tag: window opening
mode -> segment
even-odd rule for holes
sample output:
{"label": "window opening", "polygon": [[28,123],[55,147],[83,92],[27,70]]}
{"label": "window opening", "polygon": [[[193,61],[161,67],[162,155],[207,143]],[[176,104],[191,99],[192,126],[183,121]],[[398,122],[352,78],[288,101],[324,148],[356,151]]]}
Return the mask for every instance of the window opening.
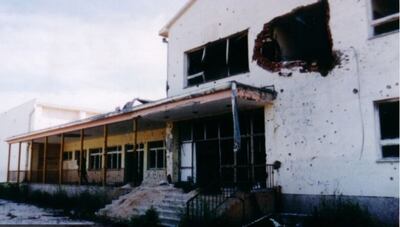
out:
{"label": "window opening", "polygon": [[379,115],[380,135],[380,142],[382,153],[383,158],[399,158],[399,100],[389,100],[389,101],[381,102],[377,103],[378,111]]}
{"label": "window opening", "polygon": [[211,42],[195,50],[186,53],[188,62],[187,77],[187,85],[190,86],[196,85],[207,82],[216,80],[237,74],[244,73],[249,71],[248,58],[248,46],[247,31],[238,33],[226,38]]}

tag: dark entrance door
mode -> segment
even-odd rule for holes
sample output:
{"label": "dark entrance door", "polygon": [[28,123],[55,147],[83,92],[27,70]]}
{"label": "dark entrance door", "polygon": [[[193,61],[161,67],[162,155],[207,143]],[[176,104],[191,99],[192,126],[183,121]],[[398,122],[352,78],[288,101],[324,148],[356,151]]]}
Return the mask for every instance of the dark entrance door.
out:
{"label": "dark entrance door", "polygon": [[136,186],[140,185],[143,179],[143,151],[139,150],[133,152],[128,146],[125,159],[125,181],[131,183],[135,186]]}
{"label": "dark entrance door", "polygon": [[201,141],[196,143],[196,162],[197,169],[196,174],[197,182],[200,187],[203,187],[217,184],[219,181],[220,170],[219,151],[218,141]]}

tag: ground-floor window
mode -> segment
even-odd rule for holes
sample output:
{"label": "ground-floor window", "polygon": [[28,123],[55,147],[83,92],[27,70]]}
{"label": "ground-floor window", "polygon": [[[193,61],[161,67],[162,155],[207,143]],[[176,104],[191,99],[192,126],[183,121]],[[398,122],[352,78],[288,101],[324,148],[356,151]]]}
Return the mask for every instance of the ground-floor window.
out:
{"label": "ground-floor window", "polygon": [[264,111],[261,109],[243,112],[239,113],[239,120],[241,140],[241,146],[238,152],[234,152],[233,147],[233,121],[231,113],[218,116],[182,122],[178,123],[181,148],[180,156],[181,168],[180,173],[182,182],[188,179],[195,179],[196,183],[203,186],[216,182],[226,185],[236,185],[248,188],[264,188],[266,185],[266,160],[264,127],[265,129],[264,116]]}
{"label": "ground-floor window", "polygon": [[114,146],[112,147],[108,147],[107,150],[107,168],[110,169],[120,169],[121,167],[121,161],[122,157],[121,150],[121,146]]}
{"label": "ground-floor window", "polygon": [[149,142],[148,145],[148,168],[151,169],[164,169],[166,164],[165,151],[164,141],[155,141],[153,142]]}
{"label": "ground-floor window", "polygon": [[89,169],[93,170],[97,170],[102,168],[102,148],[95,148],[93,149],[89,149]]}
{"label": "ground-floor window", "polygon": [[381,151],[382,155],[382,158],[394,158],[399,159],[399,99],[389,99],[391,100],[386,100],[378,102],[376,104],[379,120],[380,142]]}
{"label": "ground-floor window", "polygon": [[73,155],[72,151],[64,151],[63,154],[63,161],[67,161],[72,160],[72,153]]}

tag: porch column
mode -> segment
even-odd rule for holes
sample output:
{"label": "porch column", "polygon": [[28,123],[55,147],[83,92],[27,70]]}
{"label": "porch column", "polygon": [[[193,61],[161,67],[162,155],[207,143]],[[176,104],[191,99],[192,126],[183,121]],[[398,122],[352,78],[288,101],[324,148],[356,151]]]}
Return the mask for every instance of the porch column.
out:
{"label": "porch column", "polygon": [[29,163],[30,161],[29,170],[30,170],[29,173],[29,181],[32,182],[32,178],[33,172],[32,174],[33,168],[32,166],[33,162],[33,146],[34,142],[35,141],[31,140],[30,145],[30,159]]}
{"label": "porch column", "polygon": [[20,164],[21,148],[21,142],[19,142],[18,159],[17,174],[17,184],[21,183],[20,182]]}
{"label": "porch column", "polygon": [[102,163],[103,166],[102,171],[102,182],[103,186],[106,186],[107,181],[106,176],[107,178],[107,159],[106,161],[107,156],[106,151],[107,147],[108,129],[107,125],[104,125],[103,130],[104,135],[103,136],[103,142]]}
{"label": "porch column", "polygon": [[48,142],[48,138],[47,136],[45,137],[44,150],[43,163],[43,167],[42,182],[45,183],[46,183],[46,179],[47,163],[47,150]]}
{"label": "porch column", "polygon": [[11,151],[11,145],[13,144],[9,143],[8,156],[7,172],[7,182],[9,182],[10,178],[9,180],[10,176],[9,178],[10,167],[10,163]]}
{"label": "porch column", "polygon": [[233,139],[234,147],[233,145],[234,157],[234,182],[236,185],[237,181],[237,167],[238,169],[237,162],[237,155],[240,149],[241,145],[241,138],[239,121],[239,117],[237,99],[237,86],[235,82],[234,81],[231,85],[231,93],[232,91],[231,98],[232,113],[233,121]]}
{"label": "porch column", "polygon": [[79,158],[79,167],[78,165],[79,171],[78,169],[79,177],[79,185],[83,184],[82,183],[83,174],[82,165],[83,167],[82,162],[82,158],[84,141],[84,129],[81,129],[80,132],[80,148],[79,155],[80,153]]}
{"label": "porch column", "polygon": [[64,135],[62,132],[60,139],[60,146],[59,163],[59,184],[62,184],[63,182],[63,160],[64,144]]}

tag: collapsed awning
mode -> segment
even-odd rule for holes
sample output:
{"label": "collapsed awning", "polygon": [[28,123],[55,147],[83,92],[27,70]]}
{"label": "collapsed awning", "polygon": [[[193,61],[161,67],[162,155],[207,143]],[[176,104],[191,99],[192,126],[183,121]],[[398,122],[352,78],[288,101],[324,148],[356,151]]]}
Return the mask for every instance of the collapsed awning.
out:
{"label": "collapsed awning", "polygon": [[93,127],[120,122],[140,117],[141,118],[157,121],[178,121],[224,113],[232,110],[231,102],[232,98],[232,84],[235,84],[237,107],[240,109],[253,109],[258,107],[262,107],[267,104],[272,102],[276,98],[276,93],[273,89],[267,88],[258,88],[234,82],[229,82],[212,88],[200,89],[195,92],[167,98],[156,101],[111,112],[57,126],[10,137],[5,141],[8,143],[29,142],[28,141],[41,138]]}

